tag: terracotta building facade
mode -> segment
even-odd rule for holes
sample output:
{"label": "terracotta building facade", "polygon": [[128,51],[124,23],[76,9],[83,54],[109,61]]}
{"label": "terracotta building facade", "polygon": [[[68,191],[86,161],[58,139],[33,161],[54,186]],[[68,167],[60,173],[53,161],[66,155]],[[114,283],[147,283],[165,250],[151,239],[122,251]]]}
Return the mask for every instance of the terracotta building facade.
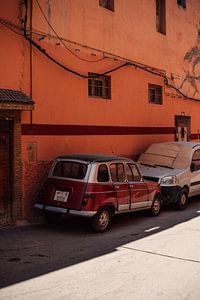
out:
{"label": "terracotta building facade", "polygon": [[200,0],[133,0],[11,0],[0,2],[0,35],[1,39],[0,58],[0,226],[12,223],[20,219],[30,220],[34,215],[33,204],[40,188],[48,172],[51,161],[57,155],[76,152],[114,154],[136,158],[151,142],[183,140],[187,141],[200,139],[200,16]]}

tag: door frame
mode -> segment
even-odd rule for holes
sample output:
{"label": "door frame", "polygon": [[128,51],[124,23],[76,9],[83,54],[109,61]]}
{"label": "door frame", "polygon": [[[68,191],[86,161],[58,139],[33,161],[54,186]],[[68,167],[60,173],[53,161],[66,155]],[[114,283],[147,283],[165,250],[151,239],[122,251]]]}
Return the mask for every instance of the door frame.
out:
{"label": "door frame", "polygon": [[179,115],[175,115],[175,141],[178,141],[178,129],[179,127],[184,128],[186,127],[187,129],[187,141],[190,141],[191,131],[191,116],[186,116],[183,114]]}

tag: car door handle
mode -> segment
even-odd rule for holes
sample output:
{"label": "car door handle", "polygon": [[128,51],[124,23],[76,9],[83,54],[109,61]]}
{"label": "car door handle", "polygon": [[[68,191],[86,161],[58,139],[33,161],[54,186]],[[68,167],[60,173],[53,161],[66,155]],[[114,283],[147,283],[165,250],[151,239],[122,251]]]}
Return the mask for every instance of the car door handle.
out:
{"label": "car door handle", "polygon": [[134,186],[135,185],[130,185],[130,188],[133,188]]}
{"label": "car door handle", "polygon": [[114,186],[118,189],[119,189],[119,186],[117,185]]}

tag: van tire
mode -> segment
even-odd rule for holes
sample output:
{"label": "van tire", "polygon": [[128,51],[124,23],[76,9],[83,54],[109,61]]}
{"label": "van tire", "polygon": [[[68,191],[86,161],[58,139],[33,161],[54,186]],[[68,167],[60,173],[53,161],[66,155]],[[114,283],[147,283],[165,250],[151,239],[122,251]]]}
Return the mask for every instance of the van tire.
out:
{"label": "van tire", "polygon": [[59,213],[45,212],[43,216],[44,217],[44,221],[48,224],[49,224],[53,225],[58,224],[59,221],[61,216]]}
{"label": "van tire", "polygon": [[150,215],[153,216],[158,216],[160,214],[161,208],[161,197],[158,195],[157,194],[154,198],[152,205],[149,211]]}
{"label": "van tire", "polygon": [[180,210],[184,210],[186,208],[188,201],[188,191],[186,189],[182,189],[179,195],[177,205],[177,209]]}
{"label": "van tire", "polygon": [[95,231],[99,233],[103,233],[103,232],[107,231],[111,223],[111,212],[109,208],[107,207],[102,207],[93,218],[92,221],[92,227]]}

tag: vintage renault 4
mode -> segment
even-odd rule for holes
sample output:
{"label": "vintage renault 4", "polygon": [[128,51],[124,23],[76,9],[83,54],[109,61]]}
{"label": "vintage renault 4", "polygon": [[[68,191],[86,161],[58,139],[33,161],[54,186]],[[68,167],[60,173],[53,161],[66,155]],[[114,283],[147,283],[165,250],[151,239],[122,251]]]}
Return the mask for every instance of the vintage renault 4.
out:
{"label": "vintage renault 4", "polygon": [[35,208],[41,209],[43,213],[45,221],[49,223],[58,221],[61,214],[68,214],[91,218],[92,227],[98,232],[105,232],[109,227],[112,218],[115,214],[148,209],[153,216],[159,215],[161,207],[161,196],[159,183],[144,181],[137,166],[136,162],[124,157],[84,154],[72,154],[58,157],[55,159],[50,170],[48,178],[41,191],[37,202]]}

